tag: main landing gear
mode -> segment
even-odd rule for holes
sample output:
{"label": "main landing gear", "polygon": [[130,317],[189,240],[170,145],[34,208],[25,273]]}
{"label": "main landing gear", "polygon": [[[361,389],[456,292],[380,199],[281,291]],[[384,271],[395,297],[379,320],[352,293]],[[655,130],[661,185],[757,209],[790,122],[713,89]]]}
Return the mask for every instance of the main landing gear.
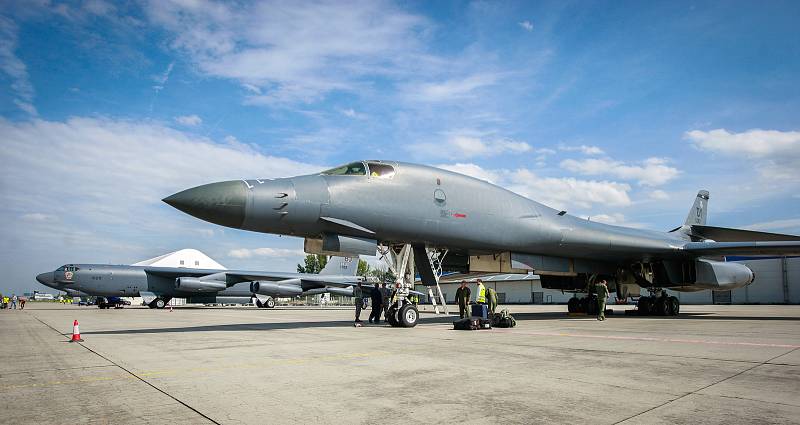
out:
{"label": "main landing gear", "polygon": [[159,297],[157,298],[156,298],[148,304],[148,307],[152,309],[161,309],[165,308],[166,305],[169,300],[169,299],[166,300]]}
{"label": "main landing gear", "polygon": [[598,304],[596,295],[591,294],[586,297],[582,298],[572,297],[568,302],[568,313],[584,313],[588,315],[598,315]]}
{"label": "main landing gear", "polygon": [[276,304],[274,298],[270,297],[265,301],[263,302],[257,297],[255,297],[256,301],[256,306],[260,308],[274,308]]}
{"label": "main landing gear", "polygon": [[667,296],[663,290],[654,292],[660,292],[660,295],[642,296],[639,299],[637,307],[638,314],[642,316],[678,316],[680,309],[680,303],[677,297],[673,296]]}

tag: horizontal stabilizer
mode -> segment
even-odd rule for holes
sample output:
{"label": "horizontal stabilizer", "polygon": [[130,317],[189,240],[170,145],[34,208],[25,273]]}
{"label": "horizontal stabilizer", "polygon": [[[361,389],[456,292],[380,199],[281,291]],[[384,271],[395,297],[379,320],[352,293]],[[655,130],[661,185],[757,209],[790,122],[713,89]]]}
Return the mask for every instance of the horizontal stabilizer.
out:
{"label": "horizontal stabilizer", "polygon": [[691,242],[687,243],[683,246],[683,250],[700,256],[748,255],[800,255],[800,241],[751,241],[749,242]]}
{"label": "horizontal stabilizer", "polygon": [[692,236],[701,237],[705,239],[710,239],[719,242],[739,242],[762,241],[800,241],[800,236],[788,235],[764,232],[738,229],[719,227],[700,225],[691,225],[691,232]]}

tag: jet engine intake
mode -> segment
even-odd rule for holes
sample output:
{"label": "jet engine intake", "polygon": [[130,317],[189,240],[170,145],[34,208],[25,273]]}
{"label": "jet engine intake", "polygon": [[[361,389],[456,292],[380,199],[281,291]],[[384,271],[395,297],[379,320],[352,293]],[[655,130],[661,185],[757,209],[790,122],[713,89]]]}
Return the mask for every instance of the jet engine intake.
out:
{"label": "jet engine intake", "polygon": [[251,292],[258,294],[276,297],[291,297],[299,295],[303,293],[302,287],[300,285],[300,279],[288,279],[279,282],[257,281],[252,282],[250,286]]}
{"label": "jet engine intake", "polygon": [[175,289],[180,291],[189,292],[216,292],[221,291],[227,288],[226,282],[211,280],[201,280],[197,278],[189,277],[180,277],[175,280]]}

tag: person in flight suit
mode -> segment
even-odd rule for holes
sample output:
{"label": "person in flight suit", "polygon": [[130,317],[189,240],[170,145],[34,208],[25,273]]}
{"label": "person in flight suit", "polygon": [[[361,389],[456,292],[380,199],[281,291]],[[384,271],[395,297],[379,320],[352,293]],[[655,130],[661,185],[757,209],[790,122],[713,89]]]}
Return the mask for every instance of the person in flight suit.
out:
{"label": "person in flight suit", "polygon": [[605,312],[606,302],[609,295],[609,290],[607,286],[607,282],[605,279],[601,279],[595,286],[595,292],[597,296],[598,310],[597,320],[601,321],[605,320]]}
{"label": "person in flight suit", "polygon": [[356,286],[353,289],[353,297],[355,304],[355,323],[361,323],[360,316],[363,305],[363,290],[361,282],[358,282]]}
{"label": "person in flight suit", "polygon": [[489,287],[486,290],[488,308],[490,315],[494,315],[498,302],[497,298],[497,294],[494,288]]}
{"label": "person in flight suit", "polygon": [[456,289],[455,300],[459,307],[459,314],[461,319],[467,318],[471,315],[468,309],[471,295],[470,290],[468,286],[466,281],[462,280],[460,287]]}

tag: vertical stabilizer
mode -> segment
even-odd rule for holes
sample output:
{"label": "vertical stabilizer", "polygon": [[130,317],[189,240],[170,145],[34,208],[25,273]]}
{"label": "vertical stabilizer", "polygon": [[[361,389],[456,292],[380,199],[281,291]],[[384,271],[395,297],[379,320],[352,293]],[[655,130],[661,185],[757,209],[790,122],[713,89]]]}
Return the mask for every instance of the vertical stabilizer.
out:
{"label": "vertical stabilizer", "polygon": [[709,197],[709,192],[706,190],[700,190],[696,197],[693,205],[686,218],[685,225],[706,225],[707,213],[707,208]]}
{"label": "vertical stabilizer", "polygon": [[359,259],[350,257],[331,256],[328,260],[325,267],[320,272],[321,275],[343,275],[356,276]]}

